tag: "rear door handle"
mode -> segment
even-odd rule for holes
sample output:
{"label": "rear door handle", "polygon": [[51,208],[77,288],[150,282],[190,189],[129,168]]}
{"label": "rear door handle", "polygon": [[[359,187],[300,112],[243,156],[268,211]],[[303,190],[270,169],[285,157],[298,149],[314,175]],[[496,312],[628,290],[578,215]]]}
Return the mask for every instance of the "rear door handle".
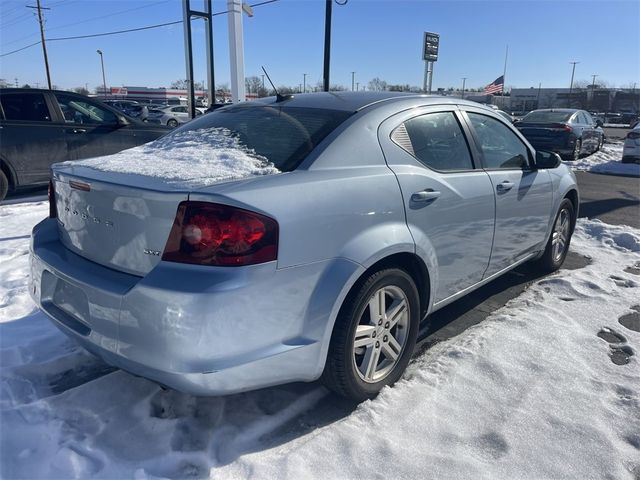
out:
{"label": "rear door handle", "polygon": [[411,201],[417,203],[424,203],[432,201],[440,197],[441,193],[440,191],[435,191],[432,189],[427,189],[422,191],[414,193],[411,197]]}
{"label": "rear door handle", "polygon": [[511,182],[506,180],[497,185],[496,188],[497,192],[506,192],[510,190],[515,185]]}
{"label": "rear door handle", "polygon": [[86,133],[87,130],[85,129],[79,128],[75,128],[71,130],[71,133],[78,134]]}

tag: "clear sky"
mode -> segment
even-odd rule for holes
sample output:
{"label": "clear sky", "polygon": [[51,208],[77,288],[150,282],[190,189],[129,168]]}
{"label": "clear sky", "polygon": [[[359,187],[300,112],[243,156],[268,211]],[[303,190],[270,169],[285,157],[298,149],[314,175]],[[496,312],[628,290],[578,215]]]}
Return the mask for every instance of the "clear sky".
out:
{"label": "clear sky", "polygon": [[[506,86],[511,87],[568,87],[571,75],[570,61],[577,61],[575,80],[591,82],[592,73],[614,86],[640,85],[640,0],[454,1],[348,0],[345,6],[333,4],[331,82],[351,87],[351,71],[362,86],[376,76],[390,83],[422,85],[424,62],[420,59],[423,31],[437,32],[441,35],[440,57],[434,68],[433,87],[460,87],[465,76],[467,88],[483,87],[502,74],[507,43],[509,47]],[[50,67],[53,83],[63,88],[88,85],[91,90],[102,83],[98,48],[103,51],[108,86],[168,86],[171,81],[185,77],[182,24],[133,33],[78,40],[48,41]],[[254,18],[244,17],[245,76],[260,75],[260,66],[264,64],[277,85],[298,85],[306,72],[308,85],[322,80],[325,0],[281,0],[274,3],[254,7]],[[45,10],[47,38],[92,34],[182,20],[181,0],[41,0]],[[35,5],[35,0],[0,0],[0,56],[40,40],[37,19],[28,5]],[[17,53],[0,57],[0,78],[13,82],[45,85],[46,81],[41,47],[36,45]],[[216,84],[229,82],[229,45],[226,14],[214,19]],[[203,21],[194,21],[195,63],[196,80],[206,80]],[[226,0],[213,0],[214,12],[226,11]],[[193,9],[202,7],[198,0],[192,0]]]}

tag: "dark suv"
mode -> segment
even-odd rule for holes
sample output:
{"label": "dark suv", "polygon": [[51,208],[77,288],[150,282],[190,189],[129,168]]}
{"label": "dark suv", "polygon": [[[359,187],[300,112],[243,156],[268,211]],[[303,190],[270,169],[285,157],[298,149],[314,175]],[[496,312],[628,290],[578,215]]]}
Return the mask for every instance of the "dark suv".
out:
{"label": "dark suv", "polygon": [[151,141],[168,132],[166,127],[146,124],[125,115],[121,112],[93,98],[65,91],[30,89],[0,89],[0,200],[4,199],[8,191],[25,186],[43,185],[48,183],[50,165],[61,161],[82,159],[111,154]]}

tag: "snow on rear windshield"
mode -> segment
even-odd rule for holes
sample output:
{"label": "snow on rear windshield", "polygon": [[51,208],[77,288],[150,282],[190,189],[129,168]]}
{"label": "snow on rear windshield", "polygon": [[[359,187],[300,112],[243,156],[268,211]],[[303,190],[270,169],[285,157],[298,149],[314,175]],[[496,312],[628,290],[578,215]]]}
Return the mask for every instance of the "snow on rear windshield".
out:
{"label": "snow on rear windshield", "polygon": [[224,128],[208,128],[204,129],[179,130],[147,144],[132,148],[112,155],[65,163],[69,165],[79,165],[102,171],[111,172],[137,174],[151,177],[160,178],[169,183],[191,186],[207,186],[223,180],[230,180],[262,175],[275,174],[281,172],[268,159],[242,144],[236,135]]}
{"label": "snow on rear windshield", "polygon": [[523,123],[527,122],[532,123],[549,123],[564,122],[568,121],[571,116],[573,112],[534,111],[525,116],[522,120]]}

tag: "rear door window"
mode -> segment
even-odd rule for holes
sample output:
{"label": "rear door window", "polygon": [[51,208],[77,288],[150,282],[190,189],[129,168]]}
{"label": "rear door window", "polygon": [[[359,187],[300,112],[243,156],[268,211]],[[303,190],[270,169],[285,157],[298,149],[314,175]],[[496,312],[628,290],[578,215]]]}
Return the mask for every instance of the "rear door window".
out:
{"label": "rear door window", "polygon": [[51,122],[51,115],[46,103],[44,94],[40,93],[11,93],[9,94],[4,94],[0,97],[0,101],[4,114],[6,120],[28,121],[35,122]]}
{"label": "rear door window", "polygon": [[416,158],[424,165],[436,171],[456,171],[473,169],[473,164],[467,143],[462,130],[453,112],[440,112],[427,114],[412,118],[396,128],[390,137],[394,142]]}

